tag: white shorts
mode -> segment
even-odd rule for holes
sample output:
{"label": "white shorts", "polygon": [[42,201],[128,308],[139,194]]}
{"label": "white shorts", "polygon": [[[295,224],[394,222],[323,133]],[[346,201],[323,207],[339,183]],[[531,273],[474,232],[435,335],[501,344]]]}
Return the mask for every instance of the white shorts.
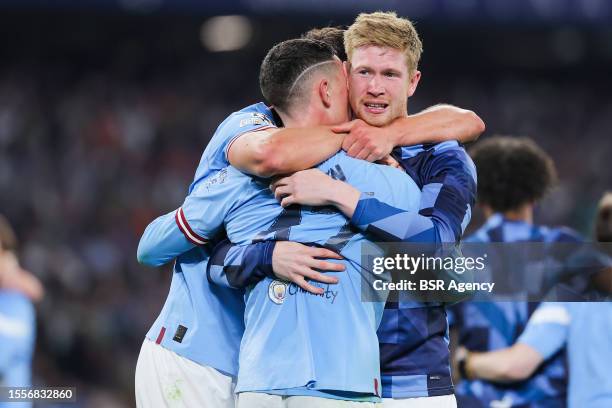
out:
{"label": "white shorts", "polygon": [[234,378],[226,375],[210,367],[198,364],[167,349],[145,338],[138,358],[135,376],[135,385],[136,405],[140,408],[176,408],[180,407],[223,408],[235,408],[235,397],[234,393],[235,383]]}
{"label": "white shorts", "polygon": [[454,394],[430,397],[407,398],[399,399],[383,398],[383,408],[457,408],[457,402]]}
{"label": "white shorts", "polygon": [[350,401],[307,396],[286,396],[272,395],[263,393],[251,392],[238,393],[238,408],[381,408],[382,404],[378,403]]}

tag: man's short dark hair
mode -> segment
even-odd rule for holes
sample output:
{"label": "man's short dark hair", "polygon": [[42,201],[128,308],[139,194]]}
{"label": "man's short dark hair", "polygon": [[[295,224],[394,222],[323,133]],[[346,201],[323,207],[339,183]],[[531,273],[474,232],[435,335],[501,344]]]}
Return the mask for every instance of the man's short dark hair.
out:
{"label": "man's short dark hair", "polygon": [[333,48],[324,42],[306,39],[292,39],[277,44],[269,51],[261,65],[260,74],[260,89],[267,102],[279,110],[287,112],[294,98],[300,96],[291,91],[296,86],[296,82],[304,73],[308,69],[320,63],[334,60]]}
{"label": "man's short dark hair", "polygon": [[478,199],[480,203],[488,205],[496,212],[503,212],[520,208],[524,204],[533,203],[541,199],[555,182],[556,178],[556,171],[552,159],[530,138],[504,137],[496,136],[478,143],[470,152],[477,169],[478,179]]}
{"label": "man's short dark hair", "polygon": [[342,26],[333,26],[331,27],[314,28],[303,34],[302,38],[321,41],[331,46],[336,54],[342,61],[346,61],[347,57],[344,45],[344,32],[346,31],[346,27]]}

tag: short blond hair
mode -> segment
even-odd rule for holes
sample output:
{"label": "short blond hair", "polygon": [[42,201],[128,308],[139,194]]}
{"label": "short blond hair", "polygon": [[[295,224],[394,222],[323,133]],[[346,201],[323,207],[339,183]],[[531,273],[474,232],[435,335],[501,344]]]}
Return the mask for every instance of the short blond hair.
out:
{"label": "short blond hair", "polygon": [[355,21],[344,33],[344,43],[348,61],[351,61],[352,55],[355,49],[363,46],[372,45],[384,47],[388,47],[402,51],[406,54],[409,73],[411,77],[417,69],[422,51],[422,43],[412,22],[407,19],[399,17],[395,12],[379,12],[359,14]]}

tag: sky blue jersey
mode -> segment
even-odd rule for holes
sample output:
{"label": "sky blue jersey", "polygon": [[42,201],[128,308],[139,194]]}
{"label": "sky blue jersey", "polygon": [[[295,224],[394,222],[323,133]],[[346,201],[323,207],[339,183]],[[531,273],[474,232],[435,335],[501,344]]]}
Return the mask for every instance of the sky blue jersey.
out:
{"label": "sky blue jersey", "polygon": [[[361,302],[361,273],[370,273],[361,267],[361,246],[369,242],[358,229],[350,227],[349,221],[335,209],[296,206],[282,209],[268,187],[270,182],[249,177],[230,167],[198,187],[206,190],[212,199],[210,208],[202,210],[209,216],[203,222],[224,216],[228,239],[235,244],[244,245],[267,240],[288,240],[330,248],[340,252],[345,258],[346,271],[337,275],[341,279],[337,285],[325,285],[325,292],[321,297],[306,293],[293,284],[287,284],[268,277],[248,289],[245,314],[245,331],[240,350],[240,367],[236,392],[260,391],[299,395],[320,395],[319,391],[336,391],[375,395],[380,395],[380,383],[377,330],[383,310],[384,302]],[[318,168],[335,178],[346,181],[361,191],[364,196],[375,198],[399,210],[417,211],[422,193],[411,178],[399,170],[354,159],[341,152],[321,164]],[[210,267],[211,279],[223,279],[223,264]]]}
{"label": "sky blue jersey", "polygon": [[[389,205],[372,196],[362,195],[350,221],[351,225],[366,233],[370,239],[378,241],[431,242],[458,242],[469,220],[476,193],[476,177],[475,166],[461,145],[454,141],[435,144],[426,144],[394,149],[394,156],[422,190],[421,199],[418,211],[406,211]],[[453,394],[450,369],[448,329],[445,307],[439,303],[401,302],[388,301],[378,331],[380,348],[382,386],[382,396],[389,398],[408,398]],[[233,246],[228,242],[221,242],[213,251],[214,267],[218,275],[225,274],[225,281],[230,287],[241,288],[257,282],[267,276],[272,278],[271,255],[273,242],[256,243],[245,247]]]}
{"label": "sky blue jersey", "polygon": [[[0,290],[0,386],[11,386],[15,387],[31,385],[31,368],[35,338],[35,310],[30,300],[22,294],[14,291]],[[0,407],[30,407],[29,403],[0,403]]]}
{"label": "sky blue jersey", "polygon": [[[208,284],[205,274],[209,256],[208,239],[214,237],[224,219],[200,212],[200,202],[208,202],[205,188],[199,188],[205,180],[228,166],[227,153],[229,146],[236,138],[245,133],[273,127],[271,111],[261,102],[232,114],[221,123],[204,151],[188,195],[179,211],[174,211],[155,220],[147,227],[139,244],[138,258],[141,263],[157,266],[176,258],[169,294],[161,312],[146,336],[150,340],[200,364],[209,366],[231,375],[236,375],[238,370],[238,350],[244,327],[243,319],[244,307],[243,292]],[[201,219],[212,227],[208,230],[199,228]]]}
{"label": "sky blue jersey", "polygon": [[557,354],[565,346],[567,350],[569,370],[568,408],[586,407],[593,408],[606,408],[612,406],[612,376],[610,370],[612,359],[612,306],[608,301],[599,303],[544,303],[534,312],[518,342],[532,346],[546,360]]}

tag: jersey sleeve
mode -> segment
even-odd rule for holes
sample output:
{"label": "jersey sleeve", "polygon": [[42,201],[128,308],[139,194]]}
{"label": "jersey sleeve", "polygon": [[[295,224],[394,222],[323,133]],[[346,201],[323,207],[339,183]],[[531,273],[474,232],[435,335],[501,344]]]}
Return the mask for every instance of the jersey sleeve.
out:
{"label": "jersey sleeve", "polygon": [[194,245],[201,246],[206,244],[213,239],[223,229],[225,217],[231,208],[239,203],[239,199],[242,194],[240,181],[236,181],[238,171],[230,167],[226,167],[210,177],[202,180],[196,184],[175,215],[175,221],[180,231],[188,241]]}
{"label": "jersey sleeve", "polygon": [[253,244],[239,246],[231,243],[226,239],[215,246],[207,267],[207,276],[210,282],[219,285],[236,289],[243,288],[258,282],[266,277],[274,277],[272,269],[272,256],[275,245],[275,241],[265,241]]}
{"label": "jersey sleeve", "polygon": [[542,303],[530,318],[525,329],[517,341],[519,343],[525,344],[536,350],[544,359],[548,359],[563,347],[567,340],[571,318],[568,304],[564,303]]}
{"label": "jersey sleeve", "polygon": [[147,226],[140,240],[137,251],[137,258],[140,263],[151,266],[160,266],[172,260],[179,255],[193,248],[195,244],[188,240],[178,227],[176,220],[179,209],[161,216],[156,219]]}
{"label": "jersey sleeve", "polygon": [[273,118],[271,118],[265,114],[257,111],[242,111],[234,114],[230,117],[220,126],[219,133],[226,136],[221,138],[222,142],[220,148],[223,153],[224,157],[229,165],[228,154],[229,150],[234,141],[245,134],[251,132],[260,131],[271,128],[275,128]]}
{"label": "jersey sleeve", "polygon": [[458,242],[471,217],[471,210],[476,200],[476,175],[473,163],[463,148],[455,142],[445,142],[415,154],[406,154],[401,148],[394,151],[395,156],[421,189],[422,193],[419,211],[404,211],[388,205],[375,198],[365,195],[361,196],[351,220],[352,224],[382,240],[434,242]]}
{"label": "jersey sleeve", "polygon": [[139,263],[154,266],[159,266],[190,250],[196,246],[204,246],[213,238],[219,239],[218,234],[223,230],[225,217],[232,207],[239,204],[242,193],[240,180],[231,179],[230,172],[235,176],[237,172],[232,173],[231,168],[224,168],[214,175],[199,182],[185,200],[182,206],[175,211],[164,215],[153,221],[146,229],[139,243],[137,255]]}

